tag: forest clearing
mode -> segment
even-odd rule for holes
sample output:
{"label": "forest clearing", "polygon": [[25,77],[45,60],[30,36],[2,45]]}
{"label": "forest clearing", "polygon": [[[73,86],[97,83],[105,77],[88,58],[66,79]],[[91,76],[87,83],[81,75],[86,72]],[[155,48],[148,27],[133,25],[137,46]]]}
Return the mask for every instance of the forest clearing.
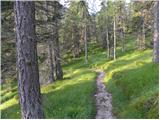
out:
{"label": "forest clearing", "polygon": [[1,71],[0,110],[2,119],[158,119],[159,117],[159,1],[151,1],[139,0],[141,1],[127,0],[79,0],[75,1],[69,0],[61,0],[59,1],[1,1]]}

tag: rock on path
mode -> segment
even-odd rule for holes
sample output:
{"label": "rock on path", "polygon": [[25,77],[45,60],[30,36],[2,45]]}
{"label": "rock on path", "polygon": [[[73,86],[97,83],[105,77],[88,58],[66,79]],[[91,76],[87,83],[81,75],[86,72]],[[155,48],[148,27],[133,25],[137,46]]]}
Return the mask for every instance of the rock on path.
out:
{"label": "rock on path", "polygon": [[111,94],[106,91],[105,86],[103,83],[103,78],[104,80],[105,73],[101,71],[96,81],[97,88],[97,92],[95,96],[96,98],[96,104],[97,108],[96,119],[115,119],[117,118],[113,116],[112,111],[112,98]]}

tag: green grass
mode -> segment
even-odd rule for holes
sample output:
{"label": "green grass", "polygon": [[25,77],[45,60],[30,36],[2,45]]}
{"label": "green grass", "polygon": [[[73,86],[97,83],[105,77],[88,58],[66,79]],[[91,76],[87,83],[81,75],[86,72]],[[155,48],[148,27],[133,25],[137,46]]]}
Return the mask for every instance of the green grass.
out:
{"label": "green grass", "polygon": [[[46,119],[47,118],[94,118],[95,114],[94,95],[96,90],[95,85],[96,73],[90,70],[86,69],[84,64],[76,62],[77,63],[73,63],[70,65],[64,66],[64,80],[61,80],[49,85],[45,86],[42,87],[41,92],[42,90],[43,106],[44,110]],[[0,107],[2,118],[20,118],[20,108],[18,103],[18,99],[17,90],[15,90],[15,88],[17,89],[16,84],[13,89],[9,88],[8,90],[6,89],[8,84],[4,85],[2,88],[1,94],[3,94],[1,98],[1,100],[5,99],[6,101],[1,103]],[[77,66],[81,66],[78,70]],[[8,96],[7,100],[6,96]]]}
{"label": "green grass", "polygon": [[[42,87],[43,108],[45,113],[46,118],[60,118],[58,119],[67,118],[95,118],[95,110],[94,95],[96,90],[95,81],[97,75],[98,74],[91,69],[100,69],[106,72],[104,82],[108,91],[112,94],[113,112],[117,118],[158,118],[158,79],[159,75],[158,64],[152,63],[152,50],[148,48],[143,51],[139,51],[135,50],[135,40],[136,38],[130,35],[127,35],[126,48],[126,52],[122,53],[120,47],[117,47],[117,59],[112,61],[107,59],[106,50],[101,49],[98,45],[94,44],[89,45],[89,64],[84,64],[84,53],[82,53],[80,58],[73,59],[65,55],[65,57],[69,63],[63,66],[64,72],[64,79],[60,81],[56,81],[55,83],[47,85]],[[20,118],[20,109],[18,103],[17,86],[14,82],[2,85],[1,95],[1,99],[2,103],[0,106],[0,110],[2,111],[2,118]],[[150,35],[146,39],[150,39]]]}
{"label": "green grass", "polygon": [[154,63],[152,63],[152,51],[150,50],[146,50],[141,52],[137,51],[128,54],[124,56],[118,58],[117,60],[110,62],[104,66],[103,65],[104,69],[106,66],[105,72],[106,70],[107,75],[105,78],[105,82],[108,89],[112,94],[113,98],[113,110],[115,114],[118,118],[158,118],[158,72],[158,65]]}
{"label": "green grass", "polygon": [[139,51],[135,50],[135,44],[134,37],[130,36],[127,38],[128,41],[126,46],[128,47],[125,53],[122,53],[119,47],[117,49],[117,59],[111,61],[107,60],[105,49],[100,52],[94,55],[90,56],[91,61],[91,65],[89,66],[99,69],[104,70],[106,73],[105,79],[104,81],[109,92],[112,93],[113,101],[112,99],[113,105],[113,112],[116,116],[118,118],[158,118],[158,107],[159,79],[159,69],[158,64],[152,62],[152,50],[148,48],[147,49],[143,51]]}

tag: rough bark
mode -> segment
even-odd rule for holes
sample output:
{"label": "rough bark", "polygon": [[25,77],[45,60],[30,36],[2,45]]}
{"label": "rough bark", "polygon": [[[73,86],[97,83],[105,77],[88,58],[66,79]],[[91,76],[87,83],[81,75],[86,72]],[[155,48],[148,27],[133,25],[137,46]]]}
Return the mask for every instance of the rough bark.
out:
{"label": "rough bark", "polygon": [[[50,37],[48,40],[48,53],[50,65],[50,69],[49,80],[50,84],[51,83],[55,81],[54,72],[54,66],[53,61],[53,57],[52,52],[53,54],[52,49],[52,42]],[[45,4],[46,14],[46,32],[48,28],[48,5],[46,0]]]}
{"label": "rough bark", "polygon": [[27,119],[44,118],[44,115],[42,110],[42,106],[40,90],[39,75],[38,65],[37,58],[36,38],[35,27],[35,5],[33,1],[16,1],[15,4],[15,12],[16,32],[16,38],[17,54],[17,58],[18,78],[18,87],[20,104],[21,108],[22,118]]}
{"label": "rough bark", "polygon": [[153,41],[153,62],[159,63],[159,1],[156,1],[154,7],[154,26]]}

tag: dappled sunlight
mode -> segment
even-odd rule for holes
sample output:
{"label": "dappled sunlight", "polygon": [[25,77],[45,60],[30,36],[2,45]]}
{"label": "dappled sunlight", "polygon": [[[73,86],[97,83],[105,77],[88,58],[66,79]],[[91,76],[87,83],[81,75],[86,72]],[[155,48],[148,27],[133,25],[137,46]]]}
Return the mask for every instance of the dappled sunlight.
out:
{"label": "dappled sunlight", "polygon": [[5,102],[0,105],[0,110],[3,110],[8,108],[16,104],[18,104],[18,100],[14,98],[11,99]]}
{"label": "dappled sunlight", "polygon": [[[150,55],[151,51],[149,50],[145,51],[143,53],[143,56],[140,54],[137,54],[137,52],[133,53],[133,55],[134,57],[132,57],[128,59],[127,60],[128,56],[127,55],[120,58],[114,61],[112,61],[107,64],[107,63],[103,65],[106,67],[102,67],[106,69],[104,70],[107,71],[107,74],[105,78],[105,82],[108,83],[110,79],[111,81],[112,77],[112,76],[114,73],[122,71],[127,70],[133,69],[140,68],[144,65],[148,63],[151,63],[152,61],[149,55]],[[144,55],[145,59],[143,59],[143,57]],[[135,57],[134,54],[135,54],[136,54]]]}
{"label": "dappled sunlight", "polygon": [[47,86],[41,88],[42,93],[47,93],[55,91],[62,89],[63,89],[68,86],[71,85],[79,84],[87,81],[92,79],[95,74],[93,72],[85,71],[86,74],[83,73],[83,74],[80,73],[84,71],[79,72],[81,71],[79,70],[75,71],[77,72],[72,72],[74,73],[73,75],[78,73],[80,74],[75,76],[77,77],[68,76],[72,78],[72,79],[65,80],[59,81],[58,81]]}
{"label": "dappled sunlight", "polygon": [[[105,81],[104,81],[107,86],[107,87],[112,94],[113,96],[113,103],[114,109],[119,118],[130,118],[130,116],[134,116],[136,118],[148,118],[150,116],[157,116],[156,110],[157,112],[158,110],[159,109],[155,106],[159,104],[158,103],[157,101],[158,97],[156,97],[155,93],[158,93],[158,66],[156,66],[156,64],[152,62],[152,58],[151,57],[152,51],[150,50],[147,50],[143,51],[136,51],[134,52],[130,55],[123,56],[114,61],[110,62],[104,64],[106,73],[107,73],[105,77]],[[149,107],[147,111],[149,112],[146,112],[146,108],[142,108],[145,104]],[[139,115],[143,115],[138,111],[145,111],[144,113],[147,115],[141,116]],[[151,104],[148,106],[149,102],[152,102],[156,104]],[[154,111],[154,114],[151,112]]]}

